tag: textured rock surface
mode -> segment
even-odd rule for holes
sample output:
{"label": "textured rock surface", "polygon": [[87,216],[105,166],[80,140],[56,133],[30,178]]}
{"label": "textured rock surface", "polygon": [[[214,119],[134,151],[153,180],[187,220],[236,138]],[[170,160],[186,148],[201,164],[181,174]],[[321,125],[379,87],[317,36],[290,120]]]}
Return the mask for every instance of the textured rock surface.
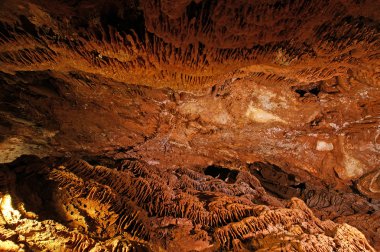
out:
{"label": "textured rock surface", "polygon": [[41,160],[32,156],[24,156],[13,163],[2,166],[0,172],[2,197],[0,202],[2,222],[0,226],[2,244],[2,248],[45,250],[83,251],[104,249],[111,250],[131,248],[158,251],[162,250],[175,251],[201,250],[216,251],[221,249],[240,251],[244,250],[273,251],[277,250],[298,251],[375,251],[366,240],[365,236],[352,226],[319,220],[301,199],[292,198],[288,201],[280,200],[266,193],[258,179],[247,171],[229,170],[225,168],[209,167],[204,173],[222,177],[216,178],[184,168],[160,170],[139,161],[125,160],[116,167],[93,166],[82,160]]}
{"label": "textured rock surface", "polygon": [[[193,172],[214,174],[216,168],[228,186],[238,181],[233,172],[218,169],[222,167],[247,172],[258,179],[262,186],[259,194],[267,195],[270,202],[260,202],[286,215],[285,202],[294,197],[301,198],[319,219],[351,224],[364,233],[372,246],[380,250],[379,217],[380,185],[380,17],[380,1],[305,1],[231,1],[191,0],[169,1],[164,0],[86,1],[2,0],[0,4],[0,163],[9,163],[25,153],[44,157],[68,157],[90,161],[101,160],[112,167],[118,167],[114,162],[134,159],[146,164],[156,177],[176,193],[160,190],[177,198],[176,184],[163,175],[172,170],[177,178],[182,176],[178,168]],[[145,214],[155,216],[156,227],[137,240],[128,236],[118,238],[124,231],[113,231],[97,241],[106,224],[95,224],[90,229],[78,230],[78,236],[100,246],[140,246],[155,245],[167,249],[193,245],[199,249],[211,246],[240,249],[253,247],[274,250],[286,240],[295,241],[299,250],[318,243],[337,248],[352,244],[357,231],[346,225],[334,224],[333,232],[322,225],[318,230],[291,225],[283,229],[263,234],[232,233],[252,221],[259,223],[259,219],[220,224],[204,229],[208,224],[187,216],[160,215],[137,204]],[[89,182],[67,166],[62,170],[46,161],[51,167],[41,176],[57,186],[61,183],[57,176],[64,174],[75,181],[76,188],[85,199],[88,193],[83,185]],[[218,196],[184,196],[183,201],[206,203],[225,204],[242,196],[222,191]],[[61,219],[54,219],[57,231],[52,231],[53,237],[61,237],[62,244],[71,239],[68,231],[83,220],[82,209],[71,227]],[[202,193],[210,190],[200,177],[200,188],[191,189]],[[302,213],[308,213],[299,201],[293,201]],[[112,202],[121,195],[111,187]],[[51,224],[38,220],[40,231]],[[104,202],[98,202],[92,207],[106,209]],[[165,238],[161,242],[156,236],[161,229]],[[311,226],[319,222],[314,217],[309,221]],[[24,225],[34,225],[36,219]],[[126,230],[131,236],[136,230]],[[245,208],[252,203],[242,202]],[[11,244],[18,241],[6,238]],[[162,208],[169,211],[173,205]],[[209,209],[202,214],[211,215]],[[158,223],[160,217],[165,224]]]}

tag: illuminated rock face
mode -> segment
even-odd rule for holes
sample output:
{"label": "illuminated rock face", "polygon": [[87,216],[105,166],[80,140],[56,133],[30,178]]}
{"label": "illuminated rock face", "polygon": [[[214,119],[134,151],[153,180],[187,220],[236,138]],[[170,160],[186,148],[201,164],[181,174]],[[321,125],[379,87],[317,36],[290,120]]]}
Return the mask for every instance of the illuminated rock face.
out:
{"label": "illuminated rock face", "polygon": [[[11,246],[19,246],[13,232],[26,237],[28,245],[33,239],[17,231],[17,225],[38,225],[37,233],[48,227],[63,231],[51,231],[49,239],[59,238],[61,244],[85,244],[109,249],[113,246],[140,246],[152,249],[214,250],[220,248],[240,250],[258,248],[273,250],[279,247],[309,250],[317,244],[337,250],[360,242],[359,251],[369,249],[367,242],[354,228],[340,223],[346,222],[364,233],[370,245],[380,250],[380,229],[372,223],[379,223],[380,169],[380,42],[379,1],[210,1],[203,0],[159,1],[31,1],[5,0],[0,3],[0,163],[11,162],[23,154],[45,157],[65,157],[102,163],[107,174],[126,160],[136,160],[146,168],[149,174],[125,174],[118,170],[113,176],[126,178],[125,186],[86,178],[99,170],[86,165],[89,175],[77,174],[70,165],[51,160],[26,162],[25,166],[45,167],[40,179],[64,189],[51,191],[55,198],[42,198],[51,202],[43,219],[36,217],[42,210],[22,197],[26,209],[15,206],[3,216],[4,221],[19,213],[16,226],[6,230],[12,235],[1,237],[1,241]],[[174,204],[147,206],[128,192],[118,192],[123,187],[141,188],[140,182],[151,186],[155,180],[160,188],[144,191],[147,198],[157,197],[155,193],[168,197],[204,210],[175,209]],[[21,193],[14,188],[10,197],[7,187],[12,179],[19,178],[25,170],[14,165],[0,178],[3,208],[9,209],[11,200]],[[106,204],[99,199],[88,198],[89,182],[110,193],[111,200]],[[119,213],[119,197],[127,197],[132,197],[127,213]],[[97,217],[98,212],[108,216],[117,228],[110,227]],[[222,217],[218,221],[211,218],[215,209],[233,217]],[[124,216],[124,221],[142,221],[130,228],[125,224],[115,224]],[[272,220],[264,208],[268,207],[280,219]],[[73,202],[72,189],[83,199]],[[62,205],[73,207],[73,218]],[[68,185],[60,180],[64,174],[71,181]],[[260,205],[260,211],[252,211],[252,204]],[[204,173],[216,177],[210,183]],[[80,227],[76,234],[69,234],[71,229]],[[238,202],[241,210],[228,205]],[[256,231],[251,223],[262,223]],[[256,180],[254,186],[244,179]],[[134,207],[142,208],[136,216]],[[274,221],[286,222],[284,227]],[[89,206],[85,211],[80,203]],[[35,197],[43,197],[37,191]],[[195,178],[186,173],[197,174]]]}
{"label": "illuminated rock face", "polygon": [[[174,251],[205,250],[209,251],[230,250],[240,251],[247,250],[271,251],[280,249],[292,251],[374,251],[363,234],[351,226],[318,219],[302,200],[295,198],[285,201],[269,195],[254,174],[254,170],[231,170],[219,167],[208,167],[203,174],[184,168],[161,170],[136,160],[125,160],[111,168],[99,165],[93,166],[82,160],[41,159],[26,156],[0,168],[1,189],[9,194],[2,194],[0,205],[4,225],[1,229],[2,248],[42,250],[63,250],[83,251],[104,249],[108,250],[133,248],[157,251],[163,250]],[[351,208],[350,201],[340,203],[337,208]],[[343,199],[351,195],[334,195],[332,192],[325,195]],[[314,208],[325,207],[327,205],[315,202]],[[371,207],[367,203],[360,211]],[[26,212],[27,207],[34,212]],[[306,198],[311,195],[309,189]],[[362,200],[359,196],[350,196]],[[269,178],[264,174],[264,181]]]}

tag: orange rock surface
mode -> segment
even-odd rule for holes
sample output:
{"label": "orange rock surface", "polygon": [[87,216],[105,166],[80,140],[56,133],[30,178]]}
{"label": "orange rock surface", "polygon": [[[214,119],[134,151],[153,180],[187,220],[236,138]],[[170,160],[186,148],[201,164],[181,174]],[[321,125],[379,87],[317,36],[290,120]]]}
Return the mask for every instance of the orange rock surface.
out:
{"label": "orange rock surface", "polygon": [[3,0],[0,4],[0,164],[0,190],[2,210],[0,217],[0,248],[43,250],[110,250],[129,249],[181,251],[249,250],[268,251],[282,250],[299,251],[363,251],[380,250],[380,43],[380,1],[342,0],[257,1],[217,0],[106,0],[89,1]]}

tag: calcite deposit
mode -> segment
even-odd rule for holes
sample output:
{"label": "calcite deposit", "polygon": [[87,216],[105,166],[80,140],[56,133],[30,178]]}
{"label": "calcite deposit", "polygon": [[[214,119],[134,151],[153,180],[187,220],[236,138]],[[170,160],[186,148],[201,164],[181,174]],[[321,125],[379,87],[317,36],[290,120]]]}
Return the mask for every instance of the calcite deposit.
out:
{"label": "calcite deposit", "polygon": [[[0,176],[2,195],[0,204],[2,220],[1,247],[16,251],[27,249],[36,250],[105,251],[118,251],[131,249],[181,251],[191,250],[204,251],[232,250],[239,251],[272,251],[276,250],[303,251],[375,251],[364,236],[358,229],[346,224],[338,224],[329,220],[321,221],[301,199],[293,197],[285,201],[269,194],[250,170],[229,170],[225,168],[209,167],[204,174],[185,168],[161,170],[137,160],[123,160],[111,168],[101,165],[94,166],[82,160],[68,159],[40,159],[34,156],[23,156],[12,163],[2,166]],[[337,210],[344,208],[351,209],[351,202],[347,200],[336,206]],[[318,208],[319,204],[314,205],[315,201],[309,205]],[[362,209],[371,207],[360,201],[364,205]]]}
{"label": "calcite deposit", "polygon": [[227,0],[75,0],[2,0],[0,7],[0,250],[13,251],[258,251],[380,251],[380,1],[342,0],[255,0],[249,1]]}

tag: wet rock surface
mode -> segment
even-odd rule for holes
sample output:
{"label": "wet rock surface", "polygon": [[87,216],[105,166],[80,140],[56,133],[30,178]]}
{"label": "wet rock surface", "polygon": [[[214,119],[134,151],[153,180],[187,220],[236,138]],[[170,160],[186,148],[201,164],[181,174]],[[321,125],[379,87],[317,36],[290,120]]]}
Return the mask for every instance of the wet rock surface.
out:
{"label": "wet rock surface", "polygon": [[[196,249],[273,250],[290,246],[289,250],[310,250],[319,244],[335,250],[349,246],[362,236],[344,222],[363,232],[370,245],[380,250],[379,218],[380,182],[380,78],[379,71],[380,1],[213,1],[209,0],[153,1],[37,1],[5,0],[0,3],[0,163],[10,163],[22,155],[34,155],[45,160],[27,162],[33,172],[13,188],[11,199],[19,195],[13,190],[32,191],[48,205],[45,219],[31,218],[23,214],[18,220],[28,221],[26,225],[38,225],[37,233],[51,225],[59,225],[50,233],[64,244],[75,241],[73,247],[83,244],[111,248],[127,246],[148,249]],[[118,197],[125,197],[108,183],[83,176],[64,162],[55,164],[62,157],[103,165],[107,171],[120,178],[120,163],[132,160],[144,165],[155,179],[139,173],[126,176],[127,184],[140,177],[142,181],[162,183],[157,191],[205,208],[198,213],[208,220],[201,221],[187,215],[169,204],[158,208],[171,213],[158,213],[157,206],[146,207],[133,199],[127,216],[143,222],[151,219],[156,228],[146,227],[144,223],[104,231],[107,224],[99,224],[94,212],[85,214],[79,203],[62,202],[60,198],[70,200],[75,196],[45,195],[42,189],[27,186],[42,180],[64,190],[63,194],[78,192],[86,202],[92,182],[109,193],[111,202],[121,202]],[[264,205],[272,209],[286,225],[280,228],[275,223],[254,231],[250,225],[268,217],[248,211],[253,204]],[[226,205],[241,203],[243,216],[217,222],[208,206],[211,202],[218,211],[233,213]],[[63,212],[53,212],[61,204],[74,204],[77,220],[62,219]],[[6,179],[25,176],[16,169],[18,165],[4,165]],[[239,191],[242,172],[255,183],[247,187],[258,192]],[[107,211],[112,204],[91,197],[97,212]],[[22,198],[31,212],[42,216],[43,208]],[[16,229],[4,226],[12,235],[1,240],[13,246]],[[77,229],[77,239],[70,235],[76,223],[86,223],[84,228]],[[34,163],[41,168],[42,175],[35,175]],[[9,201],[5,188],[1,193],[5,203]],[[60,180],[63,173],[70,181],[69,185]],[[99,171],[90,165],[82,165],[95,173]],[[122,218],[115,208],[110,216]],[[364,239],[359,249],[369,249]],[[299,222],[300,218],[309,225],[306,229]],[[140,215],[134,215],[135,207],[141,208]],[[225,188],[214,196],[214,188]],[[178,185],[175,180],[185,183],[185,189]],[[92,215],[93,224],[85,218]]]}
{"label": "wet rock surface", "polygon": [[[362,233],[348,224],[340,224],[327,220],[323,221],[317,218],[309,207],[300,199],[293,197],[288,200],[277,198],[266,191],[257,178],[248,171],[235,171],[234,181],[209,176],[210,168],[205,169],[206,174],[183,168],[161,170],[137,160],[125,160],[115,163],[116,167],[94,166],[82,160],[49,158],[42,160],[34,156],[23,156],[12,163],[2,166],[0,175],[2,230],[1,238],[3,245],[17,249],[32,250],[56,250],[83,251],[104,249],[109,250],[126,249],[131,248],[144,251],[159,251],[163,249],[169,251],[186,251],[253,250],[264,251],[268,250],[311,251],[375,251]],[[305,202],[317,210],[326,207],[324,201]],[[348,201],[344,201],[337,207],[355,211],[355,207]],[[370,203],[365,201],[359,197],[368,208],[372,207]],[[377,219],[376,214],[367,214],[370,218]]]}

